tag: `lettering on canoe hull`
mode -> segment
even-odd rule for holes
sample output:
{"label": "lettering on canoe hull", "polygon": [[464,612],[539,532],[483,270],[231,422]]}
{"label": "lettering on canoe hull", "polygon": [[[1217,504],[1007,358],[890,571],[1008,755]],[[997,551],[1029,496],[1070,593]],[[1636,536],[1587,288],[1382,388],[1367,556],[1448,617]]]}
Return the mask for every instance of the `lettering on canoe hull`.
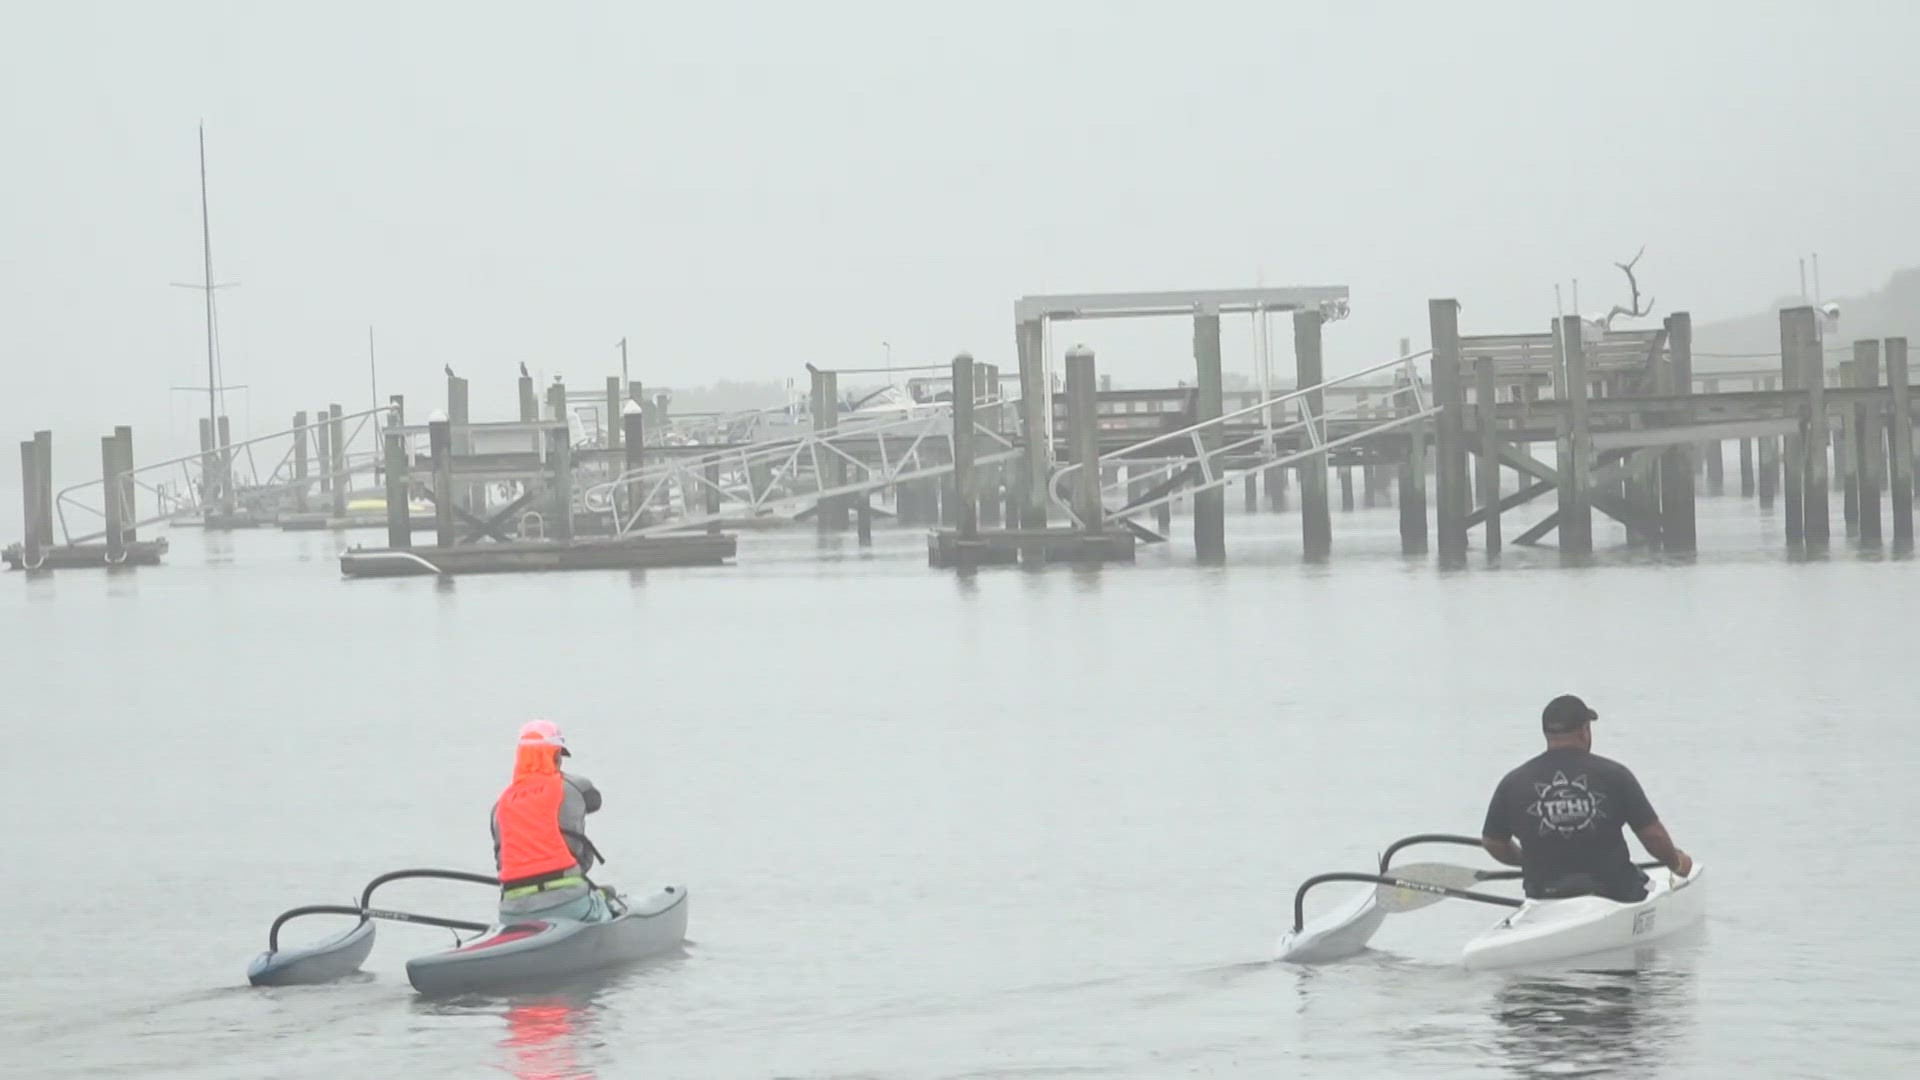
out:
{"label": "lettering on canoe hull", "polygon": [[1652,909],[1640,911],[1635,915],[1632,933],[1636,937],[1651,931],[1655,925],[1657,911]]}

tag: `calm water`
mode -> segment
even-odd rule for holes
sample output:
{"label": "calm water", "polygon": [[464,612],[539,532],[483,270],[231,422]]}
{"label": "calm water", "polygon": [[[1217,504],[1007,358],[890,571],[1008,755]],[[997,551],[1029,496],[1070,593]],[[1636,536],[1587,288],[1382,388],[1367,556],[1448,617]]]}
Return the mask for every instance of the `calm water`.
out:
{"label": "calm water", "polygon": [[[1186,540],[1129,568],[959,576],[927,570],[918,533],[881,533],[872,549],[801,533],[743,536],[738,567],[707,570],[370,582],[340,581],[331,536],[176,532],[168,566],[129,574],[0,575],[1,671],[12,703],[0,853],[12,899],[0,983],[0,1071],[15,1075],[536,1077],[1407,1076],[1870,1076],[1900,1073],[1914,1058],[1916,764],[1910,672],[1917,567],[1838,551],[1824,562],[1788,563],[1775,521],[1730,498],[1705,507],[1705,565],[1555,569],[1550,551],[1450,576],[1396,555],[1392,511],[1336,516],[1336,562],[1299,565],[1296,516],[1230,519],[1231,566],[1196,568]],[[1464,973],[1452,961],[1492,910],[1445,904],[1391,920],[1367,958],[1308,972],[1267,962],[1300,878],[1327,869],[1366,869],[1381,844],[1412,831],[1475,831],[1494,779],[1535,748],[1538,704],[1563,689],[1581,692],[1602,712],[1597,747],[1636,768],[1677,839],[1711,869],[1707,929],[1633,972],[1507,976]],[[275,913],[301,903],[342,902],[378,871],[413,865],[487,867],[486,807],[507,778],[514,728],[533,715],[558,718],[607,800],[594,831],[622,885],[690,885],[693,940],[685,953],[568,995],[429,1005],[405,985],[404,958],[446,944],[445,932],[384,924],[366,982],[255,992],[243,976]],[[452,883],[393,890],[394,904],[484,919],[488,897]]]}

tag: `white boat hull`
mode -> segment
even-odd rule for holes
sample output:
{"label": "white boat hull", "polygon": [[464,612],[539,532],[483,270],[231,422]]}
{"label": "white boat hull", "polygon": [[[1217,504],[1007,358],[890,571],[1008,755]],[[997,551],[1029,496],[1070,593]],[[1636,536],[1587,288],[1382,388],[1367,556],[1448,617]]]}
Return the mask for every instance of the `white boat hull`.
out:
{"label": "white boat hull", "polygon": [[1345,958],[1363,951],[1388,914],[1376,901],[1376,889],[1370,887],[1355,894],[1346,902],[1304,925],[1300,931],[1285,933],[1278,942],[1276,959],[1285,962],[1309,964],[1328,962]]}
{"label": "white boat hull", "polygon": [[1623,903],[1596,896],[1549,900],[1531,900],[1465,946],[1462,962],[1470,969],[1491,969],[1554,963],[1600,952],[1636,948],[1668,936],[1698,921],[1704,915],[1705,898],[1701,867],[1697,862],[1689,876],[1683,879],[1664,871],[1656,874],[1644,901]]}

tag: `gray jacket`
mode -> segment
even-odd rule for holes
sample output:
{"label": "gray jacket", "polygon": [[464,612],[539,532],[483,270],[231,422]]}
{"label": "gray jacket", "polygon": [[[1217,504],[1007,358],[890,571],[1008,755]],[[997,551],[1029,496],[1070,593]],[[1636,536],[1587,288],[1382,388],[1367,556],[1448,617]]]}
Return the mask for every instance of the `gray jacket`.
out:
{"label": "gray jacket", "polygon": [[[603,803],[601,794],[592,782],[583,776],[562,772],[562,779],[566,783],[559,815],[559,826],[581,872],[591,872],[595,862],[591,845],[586,842],[586,815],[598,811]],[[496,808],[489,814],[496,873],[499,868],[500,842]],[[552,900],[559,893],[551,893],[547,899]]]}

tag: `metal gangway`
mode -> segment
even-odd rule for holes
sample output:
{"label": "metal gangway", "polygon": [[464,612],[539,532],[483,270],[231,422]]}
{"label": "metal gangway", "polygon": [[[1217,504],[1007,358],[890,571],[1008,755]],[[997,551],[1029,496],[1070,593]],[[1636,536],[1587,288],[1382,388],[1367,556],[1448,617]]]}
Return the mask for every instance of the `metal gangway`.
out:
{"label": "metal gangway", "polygon": [[[832,498],[863,496],[904,483],[951,474],[955,448],[951,405],[938,403],[902,411],[898,418],[857,421],[796,436],[693,456],[672,457],[625,473],[587,489],[582,498],[588,512],[613,514],[618,535],[643,537],[784,514],[797,514]],[[976,467],[1013,459],[1022,450],[991,424],[1004,402],[997,397],[976,402],[972,438]],[[670,502],[675,491],[681,495],[684,509],[678,516],[654,519],[649,509]]]}
{"label": "metal gangway", "polygon": [[[1415,363],[1432,355],[1430,350],[1408,355],[1294,391],[1100,455],[1096,464],[1152,465],[1145,473],[1136,472],[1097,487],[1102,525],[1122,523],[1134,516],[1198,492],[1218,489],[1250,476],[1287,466],[1421,421],[1439,412]],[[1393,408],[1391,416],[1374,415],[1375,407],[1362,397],[1329,408],[1322,400],[1327,392],[1385,372],[1394,373],[1391,387],[1368,387]],[[1055,471],[1048,485],[1049,500],[1078,528],[1088,525],[1073,502],[1070,485],[1083,466],[1075,461]],[[1340,435],[1332,434],[1329,421],[1356,421]],[[1131,493],[1141,487],[1146,492],[1135,500]]]}
{"label": "metal gangway", "polygon": [[[55,516],[67,545],[78,545],[107,537],[107,500],[117,500],[116,517],[122,529],[136,529],[193,516],[278,507],[289,496],[305,492],[324,482],[347,490],[354,476],[375,474],[382,461],[380,451],[352,448],[364,433],[375,443],[380,418],[394,419],[391,405],[326,418],[282,431],[180,456],[118,473],[66,487],[54,495]],[[333,450],[307,458],[306,476],[298,476],[302,443],[338,423],[342,432],[336,466]],[[285,449],[262,471],[256,449],[285,440]],[[150,497],[156,512],[140,517],[141,491]],[[79,529],[100,528],[76,533],[76,523],[68,520],[72,510]]]}

